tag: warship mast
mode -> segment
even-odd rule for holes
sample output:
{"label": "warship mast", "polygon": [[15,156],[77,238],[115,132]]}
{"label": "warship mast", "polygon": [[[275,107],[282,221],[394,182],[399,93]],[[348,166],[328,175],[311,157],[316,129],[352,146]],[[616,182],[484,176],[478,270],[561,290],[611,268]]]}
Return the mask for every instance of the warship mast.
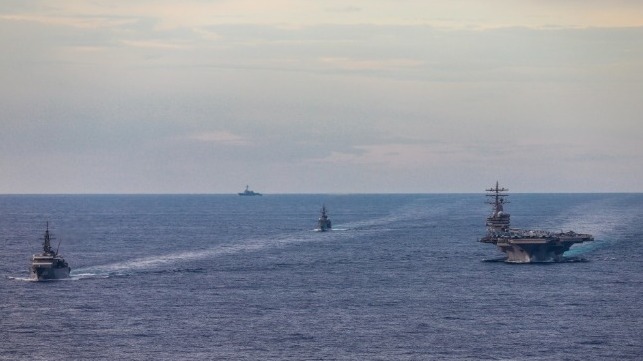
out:
{"label": "warship mast", "polygon": [[44,235],[43,246],[43,250],[44,254],[56,254],[56,253],[52,251],[51,244],[51,239],[53,239],[50,234],[48,227],[48,221],[46,224],[46,230]]}

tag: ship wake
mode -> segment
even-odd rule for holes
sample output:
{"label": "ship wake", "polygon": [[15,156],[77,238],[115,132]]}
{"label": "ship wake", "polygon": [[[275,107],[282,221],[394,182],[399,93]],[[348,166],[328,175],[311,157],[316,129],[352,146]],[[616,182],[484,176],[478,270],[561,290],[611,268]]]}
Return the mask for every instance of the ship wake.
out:
{"label": "ship wake", "polygon": [[620,199],[613,198],[590,202],[574,207],[569,210],[562,221],[562,229],[577,229],[583,232],[590,233],[594,235],[596,241],[573,245],[569,251],[565,252],[565,257],[577,257],[581,255],[594,252],[598,250],[611,247],[615,245],[626,238],[625,230],[631,224],[643,221],[643,216],[638,214],[637,209],[633,206],[624,205]]}
{"label": "ship wake", "polygon": [[[306,231],[294,234],[278,236],[273,238],[263,238],[247,240],[241,243],[219,245],[206,249],[185,251],[167,254],[136,258],[130,260],[97,266],[83,267],[72,271],[70,276],[74,279],[103,278],[129,276],[134,274],[157,273],[204,272],[203,268],[192,268],[183,266],[187,263],[249,252],[259,252],[263,250],[285,247],[289,245],[322,240],[327,241],[337,239],[330,231],[328,237],[321,238]],[[342,239],[346,239],[345,235]]]}
{"label": "ship wake", "polygon": [[184,267],[187,263],[249,252],[255,252],[309,242],[321,242],[346,241],[375,232],[376,233],[391,231],[390,227],[381,227],[384,225],[399,222],[431,219],[440,214],[450,212],[452,207],[458,207],[452,204],[437,210],[435,209],[430,210],[422,204],[415,204],[414,206],[406,207],[387,216],[342,224],[340,228],[331,229],[324,237],[320,237],[319,232],[303,231],[275,236],[271,238],[263,238],[249,239],[238,243],[217,245],[207,249],[193,250],[136,258],[121,262],[72,269],[70,276],[73,280],[119,277],[148,273],[170,273],[204,271],[204,269]]}

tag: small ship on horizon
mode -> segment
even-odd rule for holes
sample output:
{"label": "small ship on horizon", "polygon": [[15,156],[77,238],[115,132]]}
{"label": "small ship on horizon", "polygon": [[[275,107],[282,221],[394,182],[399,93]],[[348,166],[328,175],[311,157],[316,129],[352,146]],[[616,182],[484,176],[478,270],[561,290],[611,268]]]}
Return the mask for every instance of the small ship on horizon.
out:
{"label": "small ship on horizon", "polygon": [[247,185],[244,191],[240,193],[237,194],[240,196],[262,196],[262,194],[257,192],[255,192],[249,189],[249,186]]}
{"label": "small ship on horizon", "polygon": [[581,234],[571,231],[558,233],[540,230],[527,230],[510,228],[510,215],[504,211],[504,204],[509,202],[505,200],[508,189],[500,187],[497,181],[495,187],[487,189],[486,196],[491,198],[487,203],[492,204],[492,213],[486,220],[487,235],[480,239],[480,242],[494,244],[507,256],[504,262],[515,263],[558,262],[563,261],[563,254],[574,244],[595,240],[591,234]]}
{"label": "small ship on horizon", "polygon": [[318,220],[318,226],[317,230],[323,232],[328,231],[332,229],[332,225],[331,221],[328,217],[327,212],[325,205],[324,204],[321,210],[321,214]]}
{"label": "small ship on horizon", "polygon": [[48,230],[48,221],[44,236],[43,245],[43,252],[40,254],[33,254],[31,261],[31,278],[38,281],[45,280],[63,279],[69,277],[71,269],[63,257],[58,253],[58,249],[54,252],[51,247],[51,241],[53,238]]}

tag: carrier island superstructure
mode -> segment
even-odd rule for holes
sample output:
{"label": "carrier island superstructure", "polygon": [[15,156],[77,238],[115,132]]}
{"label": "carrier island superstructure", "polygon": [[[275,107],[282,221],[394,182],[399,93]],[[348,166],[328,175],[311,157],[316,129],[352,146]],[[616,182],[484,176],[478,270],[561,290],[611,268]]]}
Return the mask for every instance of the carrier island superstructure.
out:
{"label": "carrier island superstructure", "polygon": [[487,203],[492,205],[492,214],[486,219],[487,233],[479,242],[495,244],[507,257],[505,261],[512,263],[553,262],[563,261],[563,254],[574,244],[595,240],[591,234],[581,234],[571,231],[558,233],[540,230],[530,230],[510,228],[510,214],[504,211],[504,204],[509,203],[506,199],[508,189],[500,187],[497,181],[494,187],[486,189],[488,198]]}

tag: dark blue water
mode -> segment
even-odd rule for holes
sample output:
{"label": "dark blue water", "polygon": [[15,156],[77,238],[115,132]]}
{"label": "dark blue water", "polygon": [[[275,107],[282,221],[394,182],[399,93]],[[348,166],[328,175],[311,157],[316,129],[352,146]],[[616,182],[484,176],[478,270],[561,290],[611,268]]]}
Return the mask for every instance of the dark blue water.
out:
{"label": "dark blue water", "polygon": [[[506,210],[512,214],[512,226],[593,233],[597,241],[573,247],[568,255],[587,262],[527,265],[515,265],[484,261],[502,256],[493,246],[475,241],[484,233],[484,221],[489,211],[483,195],[267,195],[263,197],[241,197],[229,195],[164,195],[0,196],[0,360],[175,360],[179,359],[226,360],[634,360],[643,358],[643,195],[639,194],[514,194]],[[48,282],[27,282],[30,255],[38,251],[46,220],[61,245],[60,250],[72,267],[71,280]],[[313,232],[321,204],[325,203],[336,230],[327,233]]]}

